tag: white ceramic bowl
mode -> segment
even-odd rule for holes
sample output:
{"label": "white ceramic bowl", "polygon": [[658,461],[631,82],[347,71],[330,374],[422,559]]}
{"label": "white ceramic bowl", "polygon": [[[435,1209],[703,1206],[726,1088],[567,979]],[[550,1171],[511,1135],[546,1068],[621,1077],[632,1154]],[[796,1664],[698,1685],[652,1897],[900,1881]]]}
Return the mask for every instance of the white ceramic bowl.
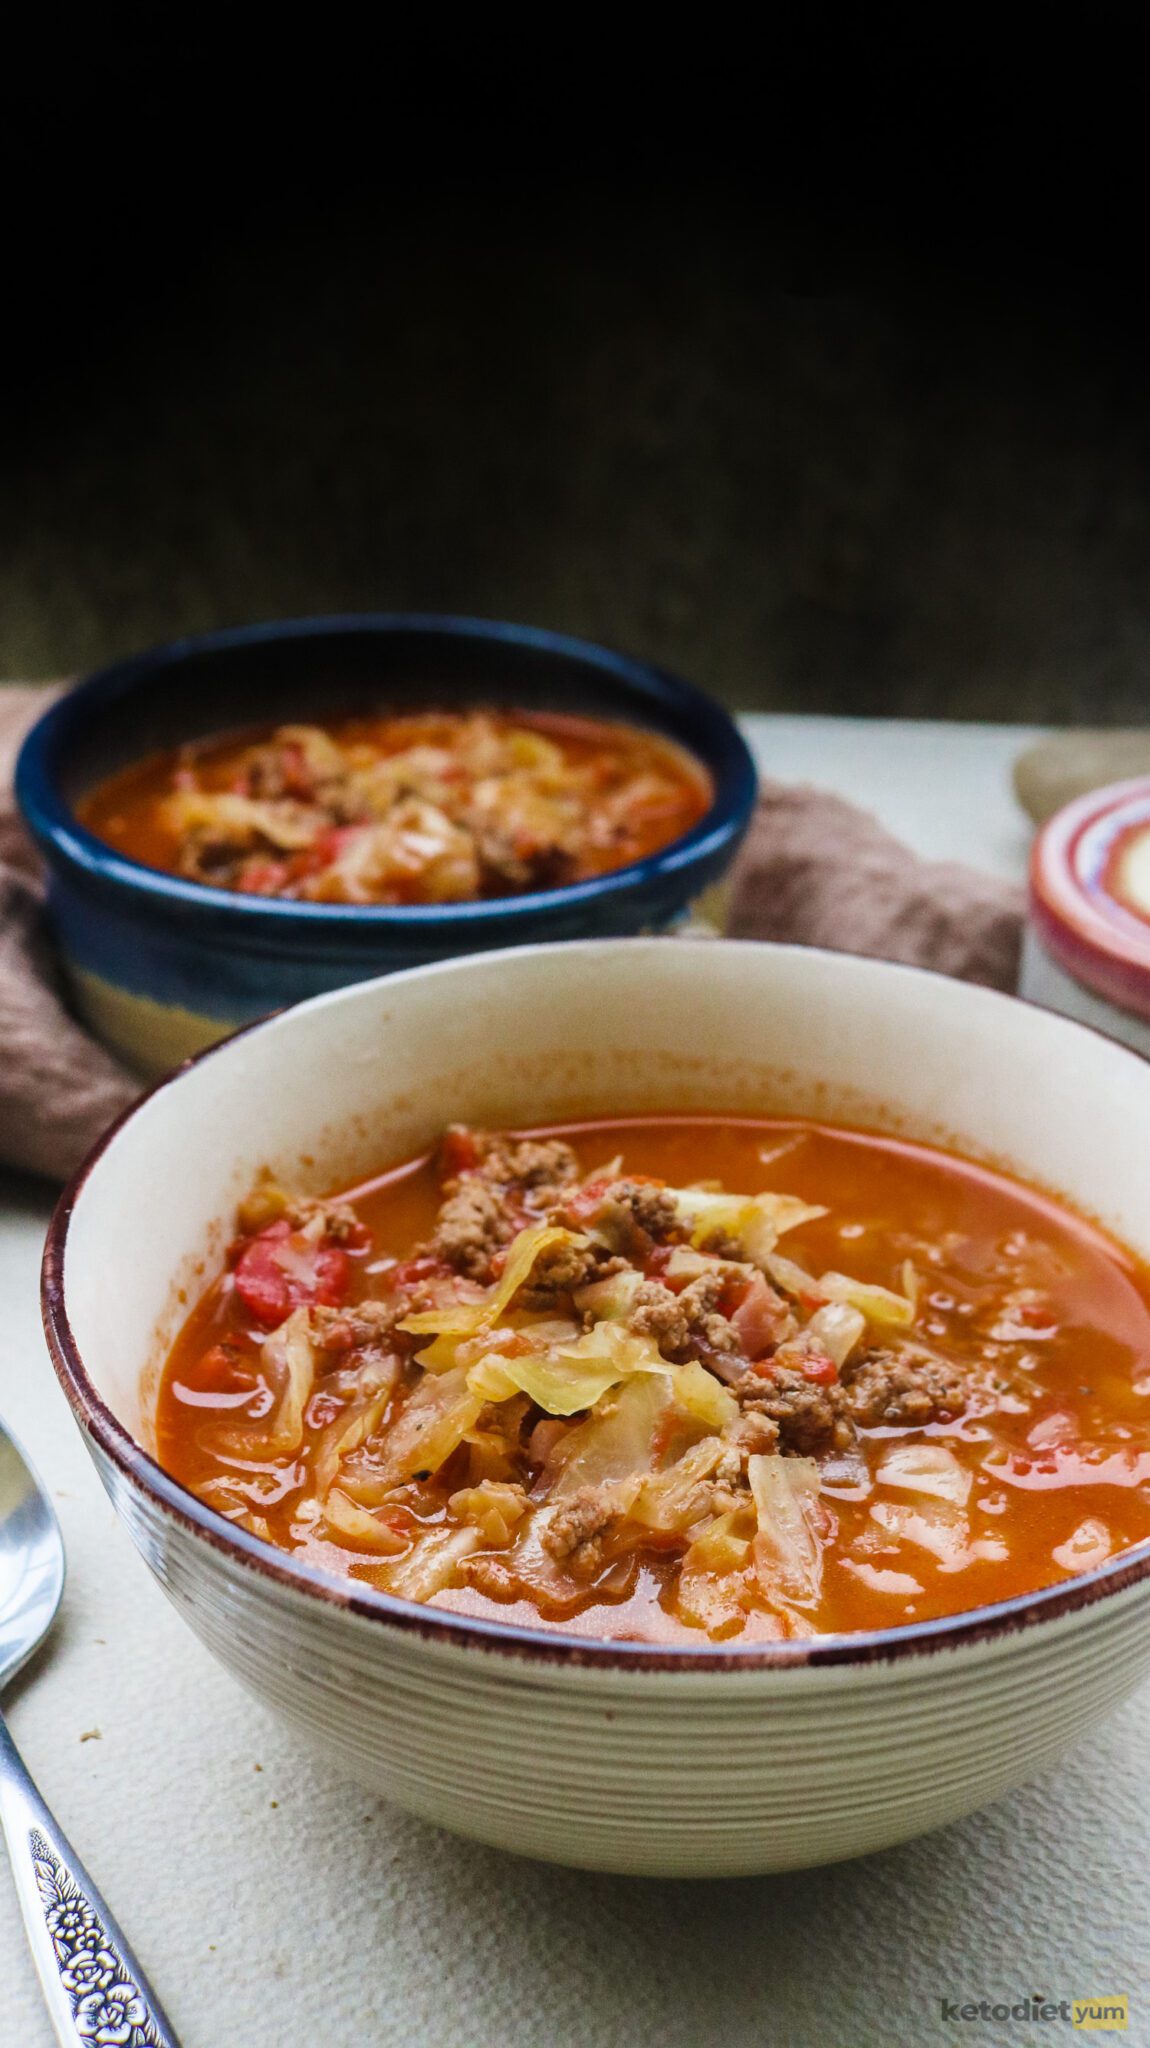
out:
{"label": "white ceramic bowl", "polygon": [[951,1144],[1063,1194],[1150,1256],[1150,1066],[1102,1037],[1014,1000],[905,968],[807,950],[708,941],[622,940],[473,957],[352,987],[251,1028],[158,1088],[103,1142],[60,1205],[45,1258],[45,1315],[56,1365],[105,1483],[144,1557],[202,1640],[258,1695],[360,1778],[430,1820],[503,1847],[590,1868],[661,1875],[733,1874],[813,1864],[885,1846],[969,1812],[1046,1763],[1131,1689],[1150,1663],[1150,1545],[1060,1587],[940,1622],[812,1643],[667,1649],[565,1638],[423,1609],[304,1569],[224,1522],[165,1475],[148,1454],[157,1370],[189,1299],[222,1253],[235,1203],[262,1163],[317,1190],[348,1183],[423,1146],[449,1117],[501,1124],[676,1109],[817,1114]]}

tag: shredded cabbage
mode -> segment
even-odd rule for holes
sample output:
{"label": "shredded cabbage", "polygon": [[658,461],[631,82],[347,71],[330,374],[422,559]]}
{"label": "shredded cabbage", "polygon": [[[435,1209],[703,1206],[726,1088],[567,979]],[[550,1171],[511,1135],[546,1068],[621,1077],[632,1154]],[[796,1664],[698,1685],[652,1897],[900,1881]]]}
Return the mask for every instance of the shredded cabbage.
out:
{"label": "shredded cabbage", "polygon": [[642,1274],[634,1267],[626,1267],[621,1271],[579,1289],[573,1296],[576,1308],[582,1313],[591,1315],[597,1320],[621,1321],[626,1319],[634,1305],[635,1297],[642,1282]]}
{"label": "shredded cabbage", "polygon": [[825,1207],[809,1204],[794,1196],[764,1191],[754,1197],[699,1188],[669,1189],[681,1220],[690,1228],[692,1242],[697,1249],[718,1233],[737,1238],[749,1261],[760,1264],[772,1253],[779,1236],[809,1221],[823,1217],[828,1213]]}
{"label": "shredded cabbage", "polygon": [[955,1571],[963,1568],[971,1561],[970,1530],[966,1514],[952,1502],[941,1499],[912,1504],[878,1501],[870,1508],[870,1517],[896,1540],[912,1543],[937,1558],[943,1571]]}
{"label": "shredded cabbage", "polygon": [[310,1312],[305,1306],[295,1310],[261,1345],[261,1358],[270,1380],[280,1389],[275,1408],[265,1427],[258,1424],[233,1430],[220,1430],[214,1440],[224,1452],[239,1456],[284,1457],[299,1452],[303,1439],[305,1410],[315,1382],[316,1358],[310,1335]]}
{"label": "shredded cabbage", "polygon": [[367,1509],[353,1500],[338,1487],[331,1487],[323,1504],[323,1520],[330,1532],[343,1541],[381,1552],[397,1555],[409,1548],[410,1538],[390,1528]]}
{"label": "shredded cabbage", "polygon": [[703,1629],[714,1639],[738,1633],[746,1621],[744,1573],[750,1551],[750,1539],[743,1529],[744,1516],[728,1513],[711,1520],[697,1535],[685,1553],[680,1569],[676,1597],[676,1609],[683,1622]]}
{"label": "shredded cabbage", "polygon": [[739,1414],[738,1403],[734,1396],[716,1377],[697,1361],[670,1368],[675,1401],[685,1414],[710,1430],[720,1431]]}
{"label": "shredded cabbage", "polygon": [[338,1417],[320,1437],[313,1460],[313,1474],[316,1494],[321,1501],[325,1500],[344,1458],[362,1445],[377,1427],[388,1404],[399,1374],[399,1360],[389,1359],[390,1374],[383,1383],[355,1409]]}
{"label": "shredded cabbage", "polygon": [[823,1560],[818,1494],[819,1472],[814,1459],[759,1455],[748,1459],[748,1475],[759,1521],[754,1547],[756,1571],[761,1589],[772,1604],[795,1602],[806,1605],[817,1600],[821,1589]]}
{"label": "shredded cabbage", "polygon": [[816,1339],[821,1347],[837,1367],[841,1367],[865,1335],[866,1321],[860,1309],[832,1301],[816,1311],[811,1317],[806,1327],[808,1335]]}
{"label": "shredded cabbage", "polygon": [[378,1568],[375,1576],[384,1589],[397,1597],[418,1602],[425,1602],[449,1585],[459,1564],[482,1544],[482,1535],[476,1527],[469,1525],[464,1527],[430,1527],[420,1533],[406,1556]]}
{"label": "shredded cabbage", "polygon": [[484,1396],[469,1387],[466,1367],[456,1367],[450,1372],[436,1376],[426,1375],[409,1397],[399,1415],[387,1432],[380,1475],[387,1485],[423,1472],[436,1472],[473,1427],[484,1404]]}
{"label": "shredded cabbage", "polygon": [[915,1320],[915,1302],[881,1286],[860,1281],[838,1272],[829,1271],[816,1278],[794,1262],[777,1254],[773,1254],[765,1260],[765,1268],[769,1276],[786,1294],[808,1306],[812,1304],[835,1304],[855,1309],[870,1323],[904,1328]]}
{"label": "shredded cabbage", "polygon": [[828,1301],[856,1308],[870,1323],[904,1327],[914,1322],[915,1303],[881,1286],[862,1282],[834,1271],[822,1274],[816,1284],[818,1291]]}
{"label": "shredded cabbage", "polygon": [[887,1485],[940,1498],[960,1506],[966,1503],[971,1490],[973,1475],[945,1445],[927,1442],[894,1445],[886,1454],[876,1472],[877,1479]]}
{"label": "shredded cabbage", "polygon": [[522,1391],[549,1414],[566,1416],[592,1408],[610,1388],[636,1373],[666,1373],[667,1366],[652,1339],[630,1334],[615,1322],[602,1322],[580,1336],[540,1350],[510,1356],[493,1350],[470,1369],[468,1384],[486,1400],[502,1401]]}
{"label": "shredded cabbage", "polygon": [[712,1436],[701,1439],[664,1471],[646,1476],[629,1511],[631,1519],[666,1534],[683,1533],[700,1519],[708,1504],[708,1494],[700,1499],[699,1487],[710,1477],[724,1452],[720,1438]]}
{"label": "shredded cabbage", "polygon": [[473,1335],[497,1322],[501,1314],[530,1275],[536,1260],[543,1251],[561,1243],[583,1248],[590,1242],[585,1236],[562,1227],[542,1224],[531,1226],[517,1234],[508,1249],[505,1266],[498,1283],[477,1302],[452,1302],[443,1307],[412,1315],[399,1324],[399,1328],[407,1333],[464,1337]]}
{"label": "shredded cabbage", "polygon": [[622,1384],[605,1414],[594,1414],[571,1431],[560,1450],[561,1465],[553,1487],[553,1498],[560,1501],[587,1485],[610,1485],[635,1479],[655,1469],[657,1461],[654,1445],[655,1433],[671,1398],[671,1369],[665,1366],[662,1372],[641,1373]]}

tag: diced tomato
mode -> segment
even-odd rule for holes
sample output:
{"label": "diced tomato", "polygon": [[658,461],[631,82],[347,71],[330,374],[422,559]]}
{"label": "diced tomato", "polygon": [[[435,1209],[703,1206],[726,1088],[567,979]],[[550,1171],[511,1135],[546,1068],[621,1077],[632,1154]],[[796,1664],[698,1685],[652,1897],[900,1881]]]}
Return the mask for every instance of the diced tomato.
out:
{"label": "diced tomato", "polygon": [[281,1219],[249,1242],[235,1266],[235,1290],[248,1312],[267,1328],[279,1326],[294,1309],[303,1306],[339,1306],[346,1294],[350,1271],[347,1256],[338,1246],[314,1244]]}
{"label": "diced tomato", "polygon": [[589,1221],[601,1206],[610,1182],[604,1178],[594,1180],[564,1196],[562,1206],[563,1214],[573,1225]]}
{"label": "diced tomato", "polygon": [[444,1278],[451,1270],[443,1260],[431,1255],[422,1255],[398,1263],[387,1270],[386,1279],[389,1287],[395,1289],[415,1287],[434,1279]]}
{"label": "diced tomato", "polygon": [[449,1128],[441,1143],[439,1157],[440,1171],[445,1178],[453,1178],[473,1171],[478,1164],[480,1155],[477,1143],[472,1133],[467,1128]]}
{"label": "diced tomato", "polygon": [[732,1311],[727,1310],[745,1355],[751,1362],[762,1356],[778,1343],[786,1310],[785,1304],[761,1273],[756,1273],[742,1289],[741,1298]]}
{"label": "diced tomato", "polygon": [[801,1368],[804,1377],[817,1384],[831,1384],[838,1378],[838,1370],[833,1360],[827,1355],[812,1351],[804,1358]]}

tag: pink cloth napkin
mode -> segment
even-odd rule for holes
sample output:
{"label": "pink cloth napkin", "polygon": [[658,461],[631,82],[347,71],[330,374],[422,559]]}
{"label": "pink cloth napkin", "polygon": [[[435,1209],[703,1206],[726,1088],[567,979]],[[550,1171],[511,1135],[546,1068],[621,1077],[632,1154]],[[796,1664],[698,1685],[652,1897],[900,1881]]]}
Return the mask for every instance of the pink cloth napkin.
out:
{"label": "pink cloth napkin", "polygon": [[[905,961],[1011,991],[1016,982],[1023,913],[1022,890],[957,864],[922,861],[862,810],[816,789],[766,783],[732,880],[728,928],[732,936],[792,941]],[[109,1122],[137,1097],[140,1083],[70,1015],[43,919],[44,884],[39,861],[16,812],[11,789],[12,768],[23,733],[55,692],[50,688],[12,685],[0,689],[0,1161],[62,1180],[74,1169]]]}
{"label": "pink cloth napkin", "polygon": [[39,861],[16,812],[11,791],[12,771],[21,738],[55,692],[40,687],[8,686],[0,689],[0,1162],[60,1179],[70,1174],[108,1123],[140,1093],[140,1084],[72,1018],[68,1010],[46,934],[42,911],[44,888]]}
{"label": "pink cloth napkin", "polygon": [[914,854],[866,812],[838,797],[805,786],[763,782],[755,814],[734,872],[726,929],[732,937],[791,941],[917,965],[1010,992],[1016,990],[1025,907],[1022,888],[955,862],[928,861]]}

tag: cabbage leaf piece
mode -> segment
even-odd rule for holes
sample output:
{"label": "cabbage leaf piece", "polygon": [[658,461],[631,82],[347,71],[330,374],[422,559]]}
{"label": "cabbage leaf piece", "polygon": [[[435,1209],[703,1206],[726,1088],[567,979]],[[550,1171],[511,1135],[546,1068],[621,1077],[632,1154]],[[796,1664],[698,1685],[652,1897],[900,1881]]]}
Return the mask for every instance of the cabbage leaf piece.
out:
{"label": "cabbage leaf piece", "polygon": [[818,1497],[819,1475],[815,1460],[758,1454],[748,1460],[748,1472],[759,1528],[754,1544],[755,1567],[760,1587],[771,1606],[810,1605],[817,1601],[821,1590],[823,1565],[822,1514]]}
{"label": "cabbage leaf piece", "polygon": [[445,1374],[425,1375],[409,1396],[395,1422],[387,1429],[380,1476],[387,1484],[394,1484],[423,1472],[436,1472],[475,1425],[486,1398],[468,1385],[467,1368],[460,1366]]}
{"label": "cabbage leaf piece", "polygon": [[[667,1373],[667,1365],[652,1339],[628,1333],[618,1322],[602,1322],[577,1338],[569,1338],[536,1350],[513,1353],[492,1350],[469,1369],[468,1384],[486,1400],[499,1402],[522,1391],[550,1415],[567,1416],[590,1409],[614,1386],[638,1373]],[[520,1334],[526,1341],[533,1335],[528,1324]]]}
{"label": "cabbage leaf piece", "polygon": [[786,1294],[812,1309],[829,1303],[855,1309],[872,1325],[906,1328],[914,1322],[916,1309],[914,1301],[876,1284],[863,1282],[835,1271],[828,1271],[817,1278],[789,1258],[773,1253],[765,1260],[765,1268],[772,1281]]}
{"label": "cabbage leaf piece", "polygon": [[398,1325],[400,1329],[409,1334],[466,1338],[495,1325],[518,1291],[529,1278],[536,1261],[542,1252],[561,1244],[583,1249],[589,1242],[585,1236],[556,1225],[538,1224],[520,1231],[509,1246],[503,1271],[497,1283],[478,1302],[451,1302],[441,1307],[411,1315]]}
{"label": "cabbage leaf piece", "polygon": [[261,1359],[269,1379],[278,1391],[274,1408],[266,1422],[213,1433],[213,1443],[226,1454],[258,1458],[287,1457],[299,1452],[303,1441],[305,1408],[313,1390],[316,1373],[316,1354],[311,1338],[310,1311],[300,1306],[262,1343]]}
{"label": "cabbage leaf piece", "polygon": [[761,1265],[771,1253],[781,1235],[828,1213],[825,1207],[810,1204],[795,1196],[767,1191],[754,1196],[701,1189],[668,1189],[674,1200],[678,1216],[690,1232],[692,1244],[698,1249],[717,1234],[736,1238],[749,1262]]}
{"label": "cabbage leaf piece", "polygon": [[968,1499],[973,1483],[973,1474],[946,1445],[928,1442],[912,1442],[894,1446],[886,1452],[876,1471],[876,1478],[887,1486],[935,1497],[962,1507]]}
{"label": "cabbage leaf piece", "polygon": [[637,1480],[657,1468],[657,1433],[671,1398],[671,1369],[666,1365],[661,1372],[636,1375],[621,1386],[604,1413],[593,1414],[571,1431],[562,1446],[562,1462],[552,1487],[552,1499],[561,1500],[588,1486],[611,1486]]}

